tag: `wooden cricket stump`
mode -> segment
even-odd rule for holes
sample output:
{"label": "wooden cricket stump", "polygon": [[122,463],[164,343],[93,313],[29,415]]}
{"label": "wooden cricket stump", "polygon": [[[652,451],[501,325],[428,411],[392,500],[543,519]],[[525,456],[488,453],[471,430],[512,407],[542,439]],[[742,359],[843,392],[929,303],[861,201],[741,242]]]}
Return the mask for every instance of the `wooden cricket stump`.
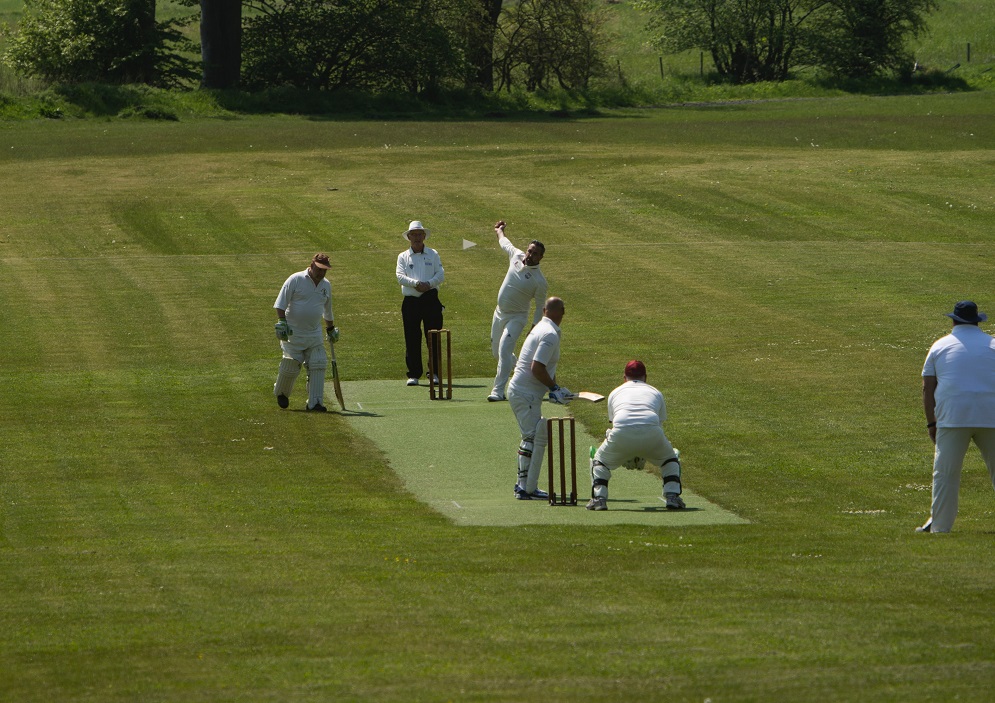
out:
{"label": "wooden cricket stump", "polygon": [[[453,384],[451,352],[451,332],[447,329],[434,329],[427,332],[429,351],[428,367],[429,371],[429,382],[430,400],[452,399],[452,388]],[[446,375],[447,387],[443,398],[443,376],[440,372],[442,364],[442,349],[441,345],[443,336],[445,337]],[[440,370],[435,368],[435,359],[438,354]],[[439,377],[438,393],[436,389],[436,377]]]}
{"label": "wooden cricket stump", "polygon": [[[547,464],[549,504],[555,506],[578,505],[577,487],[577,468],[575,426],[575,417],[547,418]],[[569,427],[570,467],[571,491],[567,494],[566,434],[565,429]],[[554,437],[558,439],[559,462],[559,492],[556,491],[556,463],[554,455],[555,442]],[[554,427],[556,431],[554,436]]]}

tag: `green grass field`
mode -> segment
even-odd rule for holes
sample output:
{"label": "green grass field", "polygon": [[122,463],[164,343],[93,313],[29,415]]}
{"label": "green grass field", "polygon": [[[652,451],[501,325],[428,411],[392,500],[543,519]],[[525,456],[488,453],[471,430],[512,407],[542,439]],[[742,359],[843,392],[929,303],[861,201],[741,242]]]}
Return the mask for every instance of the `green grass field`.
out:
{"label": "green grass field", "polygon": [[[346,122],[277,117],[159,123],[97,120],[0,122],[0,359],[0,701],[424,700],[911,701],[990,700],[995,682],[995,496],[976,451],[968,455],[955,533],[941,537],[912,533],[928,515],[931,447],[923,427],[919,374],[928,345],[950,328],[944,313],[969,296],[993,314],[995,222],[993,104],[989,93],[949,96],[815,100],[619,112],[605,119],[472,122]],[[453,330],[458,378],[489,376],[489,321],[506,264],[490,226],[503,217],[512,240],[543,239],[551,291],[567,301],[560,380],[571,389],[611,390],[628,358],[642,358],[669,401],[668,434],[682,452],[686,488],[750,524],[460,526],[407,490],[384,450],[343,416],[278,411],[271,392],[279,356],[271,307],[281,282],[320,249],[332,253],[339,364],[347,383],[393,380],[405,392],[395,261],[408,219],[424,219],[446,267],[447,326]],[[449,459],[486,438],[426,415],[398,431],[433,436]],[[593,437],[605,430],[604,406],[571,406]],[[465,469],[510,474],[505,464]],[[518,440],[506,436],[509,465]]]}

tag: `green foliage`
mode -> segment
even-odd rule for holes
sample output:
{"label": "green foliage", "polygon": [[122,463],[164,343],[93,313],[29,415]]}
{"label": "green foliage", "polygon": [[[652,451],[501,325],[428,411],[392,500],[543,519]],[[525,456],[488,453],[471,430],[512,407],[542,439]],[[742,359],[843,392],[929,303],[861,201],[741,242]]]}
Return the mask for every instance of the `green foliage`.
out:
{"label": "green foliage", "polygon": [[719,74],[735,83],[743,83],[787,79],[794,64],[794,55],[798,49],[799,27],[821,0],[639,0],[638,5],[651,13],[650,25],[659,32],[655,43],[664,50],[676,53],[691,49],[700,49],[709,53]]}
{"label": "green foliage", "polygon": [[650,25],[656,33],[655,45],[674,54],[695,48],[708,52],[719,75],[735,83],[786,80],[794,71],[806,66],[816,66],[835,76],[850,78],[870,77],[885,71],[911,73],[913,64],[907,45],[924,31],[927,14],[937,7],[935,0],[637,0],[637,5],[651,13]]}
{"label": "green foliage", "polygon": [[908,76],[913,72],[915,62],[909,47],[910,41],[918,38],[925,32],[927,16],[938,7],[936,0],[831,0],[807,29],[808,38],[807,47],[813,63],[836,77],[852,79],[869,77],[885,72]]}
{"label": "green foliage", "polygon": [[460,35],[460,21],[472,0],[291,0],[273,2],[260,0],[249,3],[253,11],[246,20],[243,38],[243,83],[250,88],[289,86],[300,88],[329,90],[354,89],[376,92],[403,90],[413,93],[437,91],[445,85],[461,85],[466,74],[464,50],[466,38]]}
{"label": "green foliage", "polygon": [[592,78],[605,73],[606,36],[603,31],[606,13],[592,0],[520,0],[505,8],[501,16],[495,50],[495,65],[498,76],[498,88],[509,90],[520,82],[528,91],[547,90],[555,86],[567,90],[587,90]]}
{"label": "green foliage", "polygon": [[21,75],[40,77],[47,81],[72,83],[98,80],[113,83],[137,82],[163,86],[176,85],[196,75],[192,62],[177,54],[175,48],[188,48],[175,21],[157,22],[154,16],[154,0],[25,0],[25,12],[16,31],[11,37],[5,59]]}

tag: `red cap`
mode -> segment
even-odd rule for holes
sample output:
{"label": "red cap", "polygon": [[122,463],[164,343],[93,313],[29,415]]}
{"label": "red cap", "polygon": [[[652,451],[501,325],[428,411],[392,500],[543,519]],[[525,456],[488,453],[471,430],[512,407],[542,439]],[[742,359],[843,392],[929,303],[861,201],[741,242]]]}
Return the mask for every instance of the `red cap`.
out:
{"label": "red cap", "polygon": [[624,375],[628,378],[633,379],[644,379],[646,376],[646,368],[643,362],[636,360],[632,360],[626,364]]}

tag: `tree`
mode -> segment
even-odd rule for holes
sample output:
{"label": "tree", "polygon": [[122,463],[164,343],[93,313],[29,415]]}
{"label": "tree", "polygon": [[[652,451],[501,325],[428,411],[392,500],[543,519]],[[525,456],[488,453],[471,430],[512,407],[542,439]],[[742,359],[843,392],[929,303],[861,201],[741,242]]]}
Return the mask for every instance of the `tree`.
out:
{"label": "tree", "polygon": [[200,0],[201,16],[200,30],[202,65],[202,87],[212,89],[224,89],[236,86],[240,78],[242,53],[242,0]]}
{"label": "tree", "polygon": [[583,90],[588,88],[592,78],[605,72],[604,52],[605,38],[603,29],[605,17],[592,0],[521,0],[505,9],[501,23],[496,47],[499,88],[509,89],[521,79],[527,91],[547,90],[555,86],[569,90]]}
{"label": "tree", "polygon": [[928,14],[937,8],[937,0],[831,0],[811,31],[810,50],[815,63],[837,77],[848,78],[870,77],[886,71],[908,73],[912,71],[913,59],[906,47],[907,39],[919,37],[925,30]]}
{"label": "tree", "polygon": [[11,39],[6,58],[20,74],[40,77],[53,82],[77,83],[89,81],[119,83],[142,83],[164,86],[175,85],[192,76],[191,65],[173,50],[185,44],[175,21],[155,22],[155,0],[25,0],[25,10],[17,31]]}
{"label": "tree", "polygon": [[653,13],[649,26],[659,33],[654,44],[675,54],[690,49],[699,49],[709,52],[719,75],[736,83],[786,79],[792,67],[801,36],[800,27],[828,0],[639,0],[639,6]]}
{"label": "tree", "polygon": [[401,90],[414,93],[432,93],[446,84],[464,86],[467,73],[465,23],[470,0],[252,0],[251,7],[256,11],[246,21],[243,38],[244,80],[249,87],[288,85],[306,89],[334,90],[347,88],[375,92]]}

